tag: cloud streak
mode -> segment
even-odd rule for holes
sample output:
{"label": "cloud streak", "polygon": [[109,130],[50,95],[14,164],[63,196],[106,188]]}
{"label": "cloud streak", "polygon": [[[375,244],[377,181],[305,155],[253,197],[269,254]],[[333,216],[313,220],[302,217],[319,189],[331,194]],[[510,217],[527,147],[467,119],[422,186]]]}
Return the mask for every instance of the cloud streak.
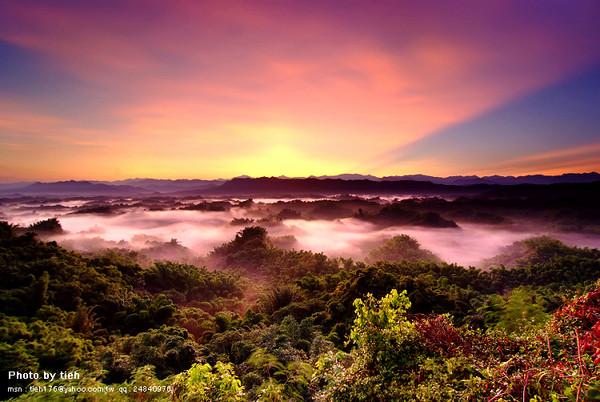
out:
{"label": "cloud streak", "polygon": [[[456,168],[470,174],[518,174],[537,173],[554,174],[568,172],[583,172],[598,169],[597,134],[600,129],[600,120],[597,111],[600,106],[600,99],[597,94],[600,89],[600,67],[596,66],[585,73],[552,86],[528,94],[468,120],[448,126],[412,143],[384,152],[367,163],[373,170],[429,162],[443,171],[443,167],[453,163]],[[464,157],[465,153],[469,153],[469,158]]]}

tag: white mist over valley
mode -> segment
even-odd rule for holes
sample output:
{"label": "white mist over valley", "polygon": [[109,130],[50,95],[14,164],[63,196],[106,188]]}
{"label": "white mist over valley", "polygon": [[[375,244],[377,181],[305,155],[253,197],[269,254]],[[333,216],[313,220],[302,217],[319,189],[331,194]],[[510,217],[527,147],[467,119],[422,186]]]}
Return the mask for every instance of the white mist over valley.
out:
{"label": "white mist over valley", "polygon": [[[286,239],[284,247],[323,253],[332,258],[341,257],[363,261],[368,252],[396,235],[406,234],[417,240],[423,248],[430,250],[444,261],[464,266],[481,266],[481,262],[503,252],[505,248],[515,242],[529,238],[544,235],[556,238],[571,246],[600,248],[600,236],[574,232],[559,232],[539,225],[515,222],[499,225],[459,222],[458,227],[446,228],[435,228],[410,225],[391,225],[383,226],[351,216],[336,219],[290,218],[270,219],[285,206],[293,209],[295,204],[316,202],[314,199],[280,200],[273,198],[256,199],[250,207],[241,205],[242,200],[236,199],[215,200],[166,198],[160,200],[160,207],[151,205],[153,200],[113,199],[91,200],[82,198],[75,199],[32,200],[25,203],[21,200],[7,201],[2,205],[0,218],[23,227],[51,218],[57,218],[64,230],[64,234],[49,234],[44,237],[72,250],[90,252],[111,248],[141,250],[153,244],[175,240],[196,257],[204,257],[216,247],[231,240],[246,226],[264,226],[270,237]],[[200,202],[229,203],[230,207],[215,211],[180,209]],[[382,205],[390,202],[391,197],[380,197],[376,202]],[[92,211],[99,206],[110,209],[97,213]]]}

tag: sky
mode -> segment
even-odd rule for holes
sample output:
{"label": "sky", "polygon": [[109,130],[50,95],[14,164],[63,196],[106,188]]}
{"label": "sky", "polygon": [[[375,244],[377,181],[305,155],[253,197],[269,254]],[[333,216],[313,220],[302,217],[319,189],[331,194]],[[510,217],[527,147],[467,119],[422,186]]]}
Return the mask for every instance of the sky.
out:
{"label": "sky", "polygon": [[428,174],[436,176],[553,174],[600,171],[600,1],[551,1],[430,1],[426,0],[322,1],[258,0],[250,1],[154,0],[52,1],[21,0],[0,2],[0,181],[115,180],[138,177],[215,179],[239,176],[300,176],[357,173],[378,175]]}

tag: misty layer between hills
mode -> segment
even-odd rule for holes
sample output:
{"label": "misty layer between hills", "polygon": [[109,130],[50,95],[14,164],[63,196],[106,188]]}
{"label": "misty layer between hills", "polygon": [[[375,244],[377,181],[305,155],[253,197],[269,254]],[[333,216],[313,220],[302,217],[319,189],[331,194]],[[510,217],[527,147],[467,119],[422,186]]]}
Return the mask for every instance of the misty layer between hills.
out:
{"label": "misty layer between hills", "polygon": [[216,247],[231,240],[244,226],[261,226],[266,228],[275,245],[283,248],[321,252],[331,257],[343,257],[363,261],[369,252],[394,236],[405,234],[417,240],[423,249],[428,249],[444,261],[465,266],[482,266],[482,262],[501,253],[505,247],[517,241],[541,235],[549,235],[571,245],[583,247],[600,247],[600,237],[591,230],[584,231],[568,230],[552,224],[552,219],[531,219],[525,210],[513,210],[509,213],[498,207],[484,209],[479,201],[449,201],[438,198],[394,200],[375,198],[342,197],[325,199],[266,200],[212,199],[157,197],[140,199],[101,198],[39,199],[26,199],[6,201],[1,205],[1,218],[25,227],[37,221],[57,217],[64,231],[60,233],[41,233],[46,239],[55,240],[65,247],[80,251],[95,251],[107,248],[146,250],[152,259],[166,259],[197,263],[202,263],[204,257]]}

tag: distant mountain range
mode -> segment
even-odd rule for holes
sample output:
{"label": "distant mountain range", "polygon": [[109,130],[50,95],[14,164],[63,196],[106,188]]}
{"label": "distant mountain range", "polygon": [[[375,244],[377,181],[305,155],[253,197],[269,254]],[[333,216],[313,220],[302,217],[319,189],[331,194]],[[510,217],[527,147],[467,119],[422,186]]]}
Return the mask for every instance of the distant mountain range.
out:
{"label": "distant mountain range", "polygon": [[172,180],[150,179],[132,179],[116,181],[63,181],[47,183],[35,182],[27,182],[0,184],[0,195],[5,196],[47,195],[58,196],[143,196],[167,194],[172,195],[262,195],[329,194],[423,194],[464,194],[475,193],[503,186],[527,185],[541,185],[600,182],[600,174],[593,172],[578,174],[565,174],[558,176],[533,175],[516,177],[512,176],[452,176],[443,178],[423,175],[412,175],[377,177],[369,175],[348,174],[302,178],[274,177],[251,178],[247,176],[242,176],[229,180],[220,179],[212,180]]}
{"label": "distant mountain range", "polygon": [[150,179],[129,179],[118,181],[63,181],[46,183],[38,182],[33,183],[27,182],[0,184],[0,195],[18,195],[85,196],[136,196],[158,194],[170,194],[182,192],[190,192],[205,191],[223,184],[227,180],[172,180]]}
{"label": "distant mountain range", "polygon": [[364,179],[376,181],[398,181],[403,180],[426,181],[438,184],[457,185],[492,184],[506,185],[529,184],[547,184],[570,183],[587,183],[600,181],[600,174],[595,172],[589,173],[572,173],[552,176],[542,175],[512,176],[501,176],[497,175],[480,177],[475,175],[467,176],[451,176],[443,178],[439,177],[423,175],[418,175],[386,176],[380,178],[372,175],[349,174],[345,174],[334,176],[311,176],[312,178],[325,179],[359,180]]}
{"label": "distant mountain range", "polygon": [[203,190],[215,187],[221,185],[227,181],[223,179],[210,180],[190,179],[192,180],[183,179],[174,180],[160,179],[141,179],[137,178],[111,182],[106,181],[100,182],[91,182],[113,185],[123,185],[136,187],[148,191],[162,193],[168,193],[192,190]]}
{"label": "distant mountain range", "polygon": [[151,192],[135,186],[125,185],[119,185],[100,183],[94,183],[87,181],[64,181],[45,183],[40,182],[30,183],[22,183],[22,186],[15,187],[11,184],[0,184],[0,193],[7,194],[11,193],[17,195],[56,195],[65,196],[80,195],[85,196],[108,195],[112,196],[123,195],[143,195]]}

